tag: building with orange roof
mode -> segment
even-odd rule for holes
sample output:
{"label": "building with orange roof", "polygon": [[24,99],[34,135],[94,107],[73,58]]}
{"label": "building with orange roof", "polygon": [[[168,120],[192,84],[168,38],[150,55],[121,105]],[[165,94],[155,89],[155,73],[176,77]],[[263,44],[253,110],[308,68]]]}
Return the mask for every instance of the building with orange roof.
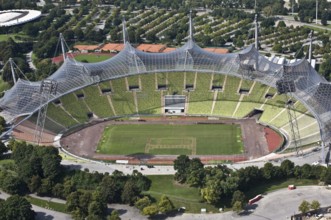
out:
{"label": "building with orange roof", "polygon": [[124,45],[123,43],[106,43],[108,44],[105,44],[100,48],[101,50],[102,51],[116,52],[116,53],[121,51],[122,49],[123,51]]}
{"label": "building with orange roof", "polygon": [[158,53],[162,52],[166,49],[166,45],[160,44],[140,44],[137,48],[137,49],[145,52]]}
{"label": "building with orange roof", "polygon": [[163,51],[164,53],[173,51],[177,49],[178,48],[172,48],[168,47],[164,50]]}
{"label": "building with orange roof", "polygon": [[82,53],[88,53],[90,51],[95,51],[99,49],[100,49],[100,45],[76,45],[75,44],[74,49],[78,50]]}
{"label": "building with orange roof", "polygon": [[229,53],[229,50],[225,48],[202,48],[206,51],[211,52],[219,54],[224,54]]}

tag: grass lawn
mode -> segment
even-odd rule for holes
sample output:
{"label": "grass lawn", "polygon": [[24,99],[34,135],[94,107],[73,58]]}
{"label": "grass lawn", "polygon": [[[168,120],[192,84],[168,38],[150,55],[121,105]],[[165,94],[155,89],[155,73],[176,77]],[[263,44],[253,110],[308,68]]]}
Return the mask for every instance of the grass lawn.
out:
{"label": "grass lawn", "polygon": [[65,213],[67,213],[65,208],[65,204],[59,203],[54,202],[40,199],[28,196],[26,196],[26,199],[32,204],[41,207],[49,209],[60,212]]}
{"label": "grass lawn", "polygon": [[10,159],[1,159],[0,162],[0,166],[8,164],[14,164],[14,160]]}
{"label": "grass lawn", "polygon": [[144,194],[148,194],[157,200],[159,200],[162,195],[166,195],[173,203],[176,208],[182,207],[186,207],[186,212],[195,213],[199,213],[201,210],[201,208],[206,208],[208,212],[218,212],[218,208],[206,203],[201,202],[201,198],[199,194],[199,189],[187,186],[188,185],[181,185],[175,182],[173,175],[161,175],[157,176],[147,176],[153,182],[149,191],[144,192]]}
{"label": "grass lawn", "polygon": [[15,37],[16,36],[26,37],[26,35],[20,34],[0,34],[0,41],[6,41],[11,37],[15,42],[19,42],[19,40],[16,40]]}
{"label": "grass lawn", "polygon": [[97,153],[112,154],[122,154],[126,155],[135,154],[158,154],[177,155],[185,153],[186,154],[209,155],[224,155],[241,154],[243,147],[241,129],[239,125],[217,124],[174,125],[154,124],[138,124],[132,125],[111,125],[105,128],[97,149]]}
{"label": "grass lawn", "polygon": [[301,179],[289,178],[291,179],[284,180],[280,180],[274,181],[267,183],[262,183],[258,185],[256,185],[253,189],[252,187],[249,191],[245,192],[247,198],[249,199],[255,197],[256,195],[265,193],[273,191],[280,189],[287,188],[289,184],[290,185],[302,186],[311,185],[317,185],[319,181],[315,180],[305,179]]}
{"label": "grass lawn", "polygon": [[7,82],[3,81],[2,77],[0,75],[0,93],[1,93],[6,90],[10,89],[10,86]]}
{"label": "grass lawn", "polygon": [[[199,194],[199,189],[176,183],[173,175],[158,175],[154,176],[148,176],[152,183],[150,190],[143,193],[149,195],[158,200],[160,199],[161,195],[166,195],[173,203],[176,209],[177,208],[184,206],[186,207],[186,211],[192,213],[199,213],[202,208],[206,208],[208,212],[218,212],[218,207],[225,208],[225,212],[226,211],[230,210],[230,202],[226,199],[223,200],[224,203],[218,204],[217,207],[211,205],[203,202]],[[273,181],[269,183],[261,183],[253,186],[249,191],[245,192],[247,199],[252,198],[257,195],[266,193],[280,189],[286,188],[290,185],[293,184],[297,186],[314,185],[318,183],[316,180],[300,179],[290,178],[292,179]]]}
{"label": "grass lawn", "polygon": [[80,54],[74,57],[77,61],[81,61],[86,60],[90,63],[100,62],[108,59],[111,57],[111,54],[107,55],[103,54],[98,55],[94,54]]}

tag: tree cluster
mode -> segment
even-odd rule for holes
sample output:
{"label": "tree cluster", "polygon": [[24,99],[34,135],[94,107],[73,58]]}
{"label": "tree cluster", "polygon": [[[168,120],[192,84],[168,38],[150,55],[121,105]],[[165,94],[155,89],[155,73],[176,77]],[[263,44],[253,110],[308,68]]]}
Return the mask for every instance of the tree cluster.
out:
{"label": "tree cluster", "polygon": [[[16,194],[23,195],[27,193],[36,193],[40,196],[49,196],[68,200],[66,204],[67,211],[71,213],[74,219],[106,219],[107,203],[123,203],[133,205],[142,197],[141,192],[149,189],[151,183],[149,179],[136,170],[130,175],[124,175],[122,172],[116,171],[111,175],[107,173],[103,174],[97,172],[89,173],[88,170],[83,171],[77,170],[70,170],[60,165],[61,159],[57,149],[53,147],[43,146],[35,146],[22,142],[11,141],[9,146],[12,151],[12,159],[16,162],[12,166],[5,169],[0,169],[0,186],[2,190],[11,194]],[[116,219],[116,212],[112,217]]]}
{"label": "tree cluster", "polygon": [[32,209],[32,207],[30,203],[23,197],[16,195],[14,195],[5,200],[6,201],[0,200],[0,211],[1,215],[0,216],[0,220],[7,220],[20,219],[31,220],[35,219],[35,213]]}
{"label": "tree cluster", "polygon": [[[17,43],[11,38],[10,38],[6,41],[4,41],[0,42],[0,60],[3,60],[5,64],[9,59],[9,58],[13,58],[14,61],[20,70],[24,73],[26,73],[30,71],[29,65],[26,61],[25,57],[25,53],[29,52],[32,48],[32,44],[30,43]],[[11,69],[9,63],[4,70],[2,74],[2,79],[7,82],[13,83],[12,74]],[[15,77],[23,77],[18,69],[15,69],[15,73],[19,75]]]}
{"label": "tree cluster", "polygon": [[18,9],[27,8],[35,8],[38,1],[36,0],[24,0],[16,1],[6,0],[2,0],[0,3],[0,10]]}
{"label": "tree cluster", "polygon": [[[299,0],[298,5],[294,5],[297,12],[298,10],[298,19],[302,22],[312,22],[315,18],[316,20],[316,1],[304,0]],[[322,25],[327,25],[327,20],[331,20],[331,11],[327,9],[331,8],[330,7],[330,3],[325,0],[319,0],[318,11],[318,19],[322,19],[321,20]]]}
{"label": "tree cluster", "polygon": [[320,204],[319,201],[315,200],[314,199],[311,203],[307,202],[309,201],[303,200],[301,204],[300,204],[298,208],[300,212],[302,212],[304,214],[310,210],[311,209],[315,211],[320,208]]}
{"label": "tree cluster", "polygon": [[153,216],[159,213],[165,214],[169,212],[174,210],[174,206],[171,201],[167,196],[163,195],[162,195],[159,202],[157,203],[152,199],[148,196],[145,196],[136,201],[134,205],[135,205],[135,207],[139,209],[143,215]]}
{"label": "tree cluster", "polygon": [[36,192],[40,195],[47,195],[58,178],[62,172],[62,168],[60,164],[61,158],[58,154],[58,150],[53,147],[38,147],[28,144],[24,142],[10,142],[9,147],[13,152],[11,156],[15,163],[15,169],[16,175],[13,175],[13,173],[7,170],[0,170],[0,185],[3,190],[11,194],[17,194],[22,195],[28,192]]}
{"label": "tree cluster", "polygon": [[327,184],[331,183],[331,168],[326,168],[322,166],[312,166],[308,164],[301,166],[295,166],[294,163],[288,160],[284,160],[279,166],[275,166],[271,163],[265,163],[264,167],[260,168],[255,166],[251,166],[234,171],[228,168],[224,165],[220,165],[213,167],[204,167],[199,158],[195,158],[191,159],[184,155],[180,155],[174,162],[174,168],[176,172],[174,179],[180,183],[190,184],[190,186],[199,188],[203,200],[207,202],[215,205],[226,199],[232,200],[232,206],[240,210],[244,205],[246,199],[244,193],[248,192],[253,187],[259,184],[272,181],[285,180],[288,178],[307,179],[314,179],[323,181]]}

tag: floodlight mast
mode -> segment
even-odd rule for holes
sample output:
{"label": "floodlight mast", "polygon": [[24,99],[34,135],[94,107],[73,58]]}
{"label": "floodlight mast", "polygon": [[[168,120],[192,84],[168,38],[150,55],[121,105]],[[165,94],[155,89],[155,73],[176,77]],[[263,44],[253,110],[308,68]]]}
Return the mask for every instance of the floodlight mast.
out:
{"label": "floodlight mast", "polygon": [[291,128],[292,140],[293,140],[296,151],[297,156],[302,155],[303,153],[301,147],[301,141],[298,123],[297,120],[297,116],[295,111],[294,104],[290,98],[290,96],[292,92],[288,93],[285,94],[285,100],[287,101],[286,106],[290,127]]}
{"label": "floodlight mast", "polygon": [[35,135],[34,140],[37,145],[41,143],[44,130],[44,127],[47,114],[48,101],[50,100],[51,95],[56,95],[57,89],[57,82],[53,80],[46,79],[41,82],[40,89],[39,94],[40,92],[40,105],[41,107],[38,112],[38,116],[35,131]]}
{"label": "floodlight mast", "polygon": [[318,24],[318,19],[317,21],[318,17],[318,0],[316,0],[316,24]]}
{"label": "floodlight mast", "polygon": [[291,131],[292,141],[294,145],[297,155],[298,156],[303,154],[302,150],[300,145],[301,145],[299,128],[297,120],[297,116],[295,111],[294,104],[290,97],[293,97],[292,93],[296,93],[296,89],[294,81],[289,79],[286,79],[284,75],[285,71],[284,67],[283,65],[281,79],[279,79],[276,83],[277,92],[280,94],[284,94],[285,96],[285,107],[287,111],[288,118]]}

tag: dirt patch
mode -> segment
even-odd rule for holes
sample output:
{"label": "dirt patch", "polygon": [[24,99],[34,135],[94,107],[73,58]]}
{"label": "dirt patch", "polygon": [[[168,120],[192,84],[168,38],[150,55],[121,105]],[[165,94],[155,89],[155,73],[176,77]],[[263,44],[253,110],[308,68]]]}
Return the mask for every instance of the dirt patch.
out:
{"label": "dirt patch", "polygon": [[277,132],[272,129],[268,127],[264,127],[265,135],[268,145],[268,148],[270,152],[272,152],[279,148],[283,144],[284,140],[284,138],[277,133]]}
{"label": "dirt patch", "polygon": [[[138,124],[142,123],[155,124],[186,124],[209,123],[241,124],[243,141],[245,147],[243,154],[231,155],[194,155],[191,157],[199,157],[203,163],[219,162],[224,161],[230,161],[237,162],[257,158],[265,155],[272,151],[277,144],[272,141],[277,139],[276,138],[275,134],[280,135],[278,133],[273,131],[272,129],[268,130],[262,125],[256,123],[255,119],[239,119],[241,120],[231,119],[209,120],[205,117],[155,117],[151,118],[145,118],[138,120],[117,121],[115,120],[104,122],[90,126],[62,138],[61,141],[61,145],[68,150],[73,153],[80,156],[101,160],[128,160],[132,164],[172,164],[177,157],[176,155],[125,155],[115,155],[97,154],[96,150],[98,143],[101,138],[104,128],[110,124]],[[283,140],[280,136],[278,139]],[[270,139],[271,135],[274,139]]]}
{"label": "dirt patch", "polygon": [[[27,142],[33,143],[35,141],[36,125],[36,124],[28,120],[26,120],[23,122],[15,128],[14,127],[13,132],[12,134],[15,139],[23,140]],[[40,144],[45,145],[52,145],[54,141],[56,134],[46,129],[44,129],[42,137],[41,142]]]}

